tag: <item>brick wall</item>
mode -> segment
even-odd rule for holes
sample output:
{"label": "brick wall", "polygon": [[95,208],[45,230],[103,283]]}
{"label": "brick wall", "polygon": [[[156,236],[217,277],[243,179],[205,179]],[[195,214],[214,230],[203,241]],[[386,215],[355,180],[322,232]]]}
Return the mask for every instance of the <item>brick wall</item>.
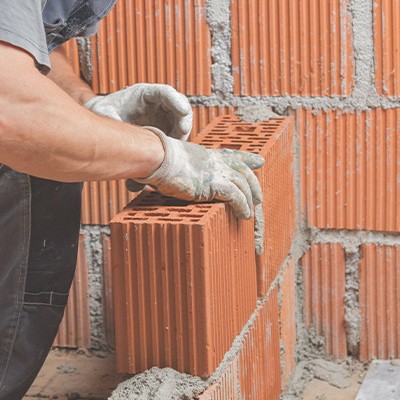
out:
{"label": "brick wall", "polygon": [[[304,303],[298,306],[307,327],[314,326],[317,332],[325,337],[326,352],[340,358],[349,353],[367,360],[378,356],[384,358],[398,356],[398,316],[393,308],[396,301],[400,238],[400,114],[399,85],[400,63],[396,58],[400,41],[400,32],[396,23],[400,17],[400,8],[396,0],[300,0],[296,1],[258,0],[249,2],[241,0],[150,0],[119,0],[117,7],[101,25],[98,35],[91,40],[79,39],[78,46],[71,44],[70,50],[75,69],[92,82],[93,88],[99,93],[106,94],[132,83],[144,81],[169,83],[187,95],[194,108],[194,137],[215,117],[237,111],[246,118],[261,119],[269,114],[268,106],[281,115],[291,115],[295,120],[295,154],[294,171],[300,231],[298,241],[311,245],[305,253],[292,259],[294,273],[286,272],[287,276],[302,275],[303,279]],[[122,182],[85,183],[82,221],[86,233],[97,239],[96,228],[108,235],[106,224],[131,199]],[[278,286],[284,299],[279,307],[281,340],[288,343],[281,364],[284,386],[293,367],[293,340],[289,326],[293,326],[294,290],[290,283]],[[213,387],[218,394],[236,384],[239,363],[237,359],[228,366],[233,375],[221,375],[222,381]]]}

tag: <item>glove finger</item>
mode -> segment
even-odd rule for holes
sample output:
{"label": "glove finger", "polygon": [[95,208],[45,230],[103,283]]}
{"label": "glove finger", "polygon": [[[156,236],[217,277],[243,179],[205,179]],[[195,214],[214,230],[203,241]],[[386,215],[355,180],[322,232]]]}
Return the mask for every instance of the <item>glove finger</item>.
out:
{"label": "glove finger", "polygon": [[263,202],[263,195],[261,187],[258,179],[252,170],[246,165],[244,165],[244,167],[237,171],[240,172],[247,180],[247,182],[252,194],[252,198],[254,205],[257,205]]}
{"label": "glove finger", "polygon": [[223,201],[227,201],[232,207],[237,218],[242,219],[247,219],[251,218],[251,211],[247,203],[246,197],[242,191],[233,183],[228,181],[217,184],[213,187],[214,197],[215,199]]}
{"label": "glove finger", "polygon": [[193,124],[193,113],[191,109],[189,114],[179,119],[176,125],[176,130],[179,135],[179,139],[182,140],[186,141],[191,132]]}
{"label": "glove finger", "polygon": [[249,184],[245,177],[240,173],[238,172],[234,172],[234,174],[232,178],[231,177],[231,182],[233,182],[245,196],[248,206],[252,213],[253,207],[253,205],[252,192],[250,188]]}
{"label": "glove finger", "polygon": [[143,94],[144,101],[148,103],[161,103],[164,109],[168,111],[171,111],[177,115],[182,117],[189,114],[191,111],[191,107],[189,102],[187,98],[182,94],[176,91],[173,87],[169,85],[159,84],[154,84],[147,87]]}
{"label": "glove finger", "polygon": [[127,179],[125,183],[125,185],[128,191],[133,192],[138,192],[142,190],[147,186],[144,184],[139,183],[132,179]]}
{"label": "glove finger", "polygon": [[237,158],[242,161],[250,168],[254,170],[259,168],[263,166],[265,162],[265,159],[261,156],[257,154],[252,153],[238,150],[234,150],[234,153]]}

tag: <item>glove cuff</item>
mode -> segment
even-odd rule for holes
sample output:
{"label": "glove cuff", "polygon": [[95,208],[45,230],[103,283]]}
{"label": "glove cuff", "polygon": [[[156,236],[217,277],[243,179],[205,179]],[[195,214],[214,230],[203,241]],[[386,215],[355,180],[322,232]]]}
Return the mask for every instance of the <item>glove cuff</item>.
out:
{"label": "glove cuff", "polygon": [[152,185],[157,186],[157,183],[167,176],[170,171],[173,164],[174,158],[174,152],[171,145],[167,142],[173,139],[169,139],[161,130],[155,127],[149,126],[143,126],[143,128],[151,131],[156,134],[161,141],[165,152],[165,156],[163,162],[157,170],[147,177],[143,178],[136,178],[135,180],[140,183],[144,183]]}
{"label": "glove cuff", "polygon": [[83,105],[86,109],[91,110],[96,103],[101,99],[105,97],[103,96],[95,96],[89,100]]}

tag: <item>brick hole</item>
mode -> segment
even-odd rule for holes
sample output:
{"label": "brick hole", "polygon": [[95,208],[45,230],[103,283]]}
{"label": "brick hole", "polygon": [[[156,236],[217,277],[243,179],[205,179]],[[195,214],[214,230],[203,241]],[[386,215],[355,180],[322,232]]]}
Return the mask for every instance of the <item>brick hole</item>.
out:
{"label": "brick hole", "polygon": [[146,217],[124,217],[124,221],[146,221],[149,219]]}
{"label": "brick hole", "polygon": [[191,218],[198,219],[196,218],[201,218],[204,216],[201,214],[189,213],[185,212],[187,213],[181,213],[180,212],[179,217],[187,218]]}
{"label": "brick hole", "polygon": [[222,143],[218,145],[218,148],[222,149],[225,148],[225,149],[238,150],[242,149],[242,144],[228,143]]}
{"label": "brick hole", "polygon": [[150,217],[166,217],[170,215],[170,213],[166,212],[162,213],[164,212],[145,212],[144,215]]}
{"label": "brick hole", "polygon": [[[145,211],[154,211],[158,210],[158,207],[146,207],[138,206],[138,211],[142,212]],[[130,212],[129,215],[132,215]]]}
{"label": "brick hole", "polygon": [[241,131],[246,132],[254,132],[256,129],[256,127],[246,126],[237,126],[233,129],[236,131],[243,132]]}
{"label": "brick hole", "polygon": [[161,218],[157,218],[157,221],[174,222],[180,222],[183,220],[180,218],[169,218],[159,217]]}

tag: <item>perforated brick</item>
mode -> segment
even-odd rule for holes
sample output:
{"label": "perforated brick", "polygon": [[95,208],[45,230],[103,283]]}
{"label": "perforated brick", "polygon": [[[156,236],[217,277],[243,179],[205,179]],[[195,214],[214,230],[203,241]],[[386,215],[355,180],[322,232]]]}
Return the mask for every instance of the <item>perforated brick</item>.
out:
{"label": "perforated brick", "polygon": [[111,221],[114,303],[116,327],[116,351],[117,367],[119,371],[133,373],[141,372],[153,366],[168,367],[194,375],[207,376],[213,372],[253,311],[256,304],[256,277],[252,221],[238,221],[226,203],[192,204],[161,196],[153,192],[140,195],[127,208]]}
{"label": "perforated brick", "polygon": [[266,161],[263,167],[255,172],[260,182],[264,196],[263,207],[264,212],[265,232],[264,253],[257,257],[257,284],[259,297],[264,296],[289,252],[295,229],[295,213],[293,171],[293,122],[291,118],[274,118],[268,121],[257,123],[242,122],[238,116],[232,115],[222,115],[206,127],[204,131],[195,138],[194,142],[210,148],[227,148],[255,153],[264,157]]}

